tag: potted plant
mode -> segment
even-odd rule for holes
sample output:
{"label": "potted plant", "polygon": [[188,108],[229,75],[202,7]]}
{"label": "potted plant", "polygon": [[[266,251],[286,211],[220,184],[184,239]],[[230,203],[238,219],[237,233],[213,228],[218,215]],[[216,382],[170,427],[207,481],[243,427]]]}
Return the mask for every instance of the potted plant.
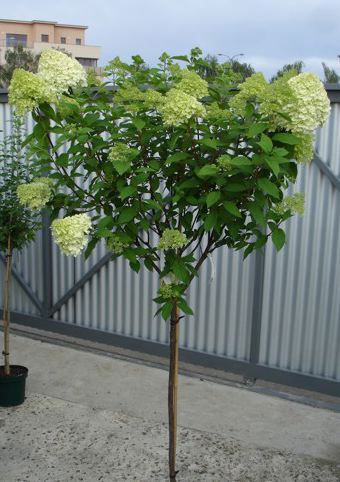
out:
{"label": "potted plant", "polygon": [[[37,231],[40,227],[38,216],[32,210],[20,204],[17,195],[17,186],[32,181],[32,167],[25,158],[25,150],[22,146],[22,142],[25,135],[20,118],[14,118],[12,128],[11,135],[7,136],[0,145],[0,248],[5,264],[4,268],[3,287],[3,349],[4,365],[0,367],[0,406],[12,406],[21,404],[25,398],[25,384],[28,371],[27,367],[10,364],[10,301],[13,254],[23,249],[27,244],[33,240]],[[37,208],[34,204],[30,208]]]}
{"label": "potted plant", "polygon": [[[134,56],[132,64],[125,64],[117,58],[108,65],[107,74],[114,84],[113,90],[104,85],[87,86],[76,62],[52,51],[42,55],[37,76],[19,71],[13,76],[9,99],[21,112],[31,110],[37,126],[27,140],[44,173],[48,168],[60,189],[48,203],[52,218],[52,233],[55,241],[66,255],[78,256],[85,247],[87,257],[103,237],[114,257],[123,256],[128,260],[132,269],[138,272],[141,262],[150,270],[159,273],[160,284],[158,295],[155,300],[164,319],[169,320],[170,342],[170,363],[168,393],[169,419],[169,475],[171,482],[176,480],[176,441],[179,331],[182,314],[193,314],[185,299],[187,290],[202,265],[214,250],[223,247],[244,251],[244,257],[262,247],[270,237],[279,251],[285,244],[285,234],[281,224],[295,213],[303,212],[303,194],[285,196],[284,192],[296,178],[299,162],[311,160],[314,130],[326,120],[329,112],[329,100],[320,80],[312,74],[288,73],[270,85],[259,72],[237,86],[234,77],[222,70],[211,86],[198,75],[203,62],[200,49],[193,49],[189,56],[171,57],[163,53],[157,67],[147,68],[140,56]],[[177,61],[185,63],[185,68],[181,68]]]}

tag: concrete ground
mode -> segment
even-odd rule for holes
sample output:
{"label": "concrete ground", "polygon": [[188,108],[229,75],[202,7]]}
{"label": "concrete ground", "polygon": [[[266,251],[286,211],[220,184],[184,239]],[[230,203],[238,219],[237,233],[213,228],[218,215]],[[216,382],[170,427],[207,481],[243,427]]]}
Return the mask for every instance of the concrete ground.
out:
{"label": "concrete ground", "polygon": [[[12,363],[23,364],[29,367],[28,398],[22,406],[9,409],[0,408],[0,480],[8,482],[129,481],[167,481],[167,373],[162,369],[18,336],[12,336]],[[178,482],[271,482],[282,481],[315,482],[340,481],[340,413],[252,392],[245,389],[215,383],[180,375],[179,403]]]}

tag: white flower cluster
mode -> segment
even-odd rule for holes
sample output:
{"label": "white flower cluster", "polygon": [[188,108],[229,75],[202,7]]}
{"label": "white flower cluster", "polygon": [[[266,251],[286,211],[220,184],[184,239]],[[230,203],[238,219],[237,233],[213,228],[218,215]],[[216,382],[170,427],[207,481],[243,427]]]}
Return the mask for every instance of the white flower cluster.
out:
{"label": "white flower cluster", "polygon": [[296,100],[296,104],[288,106],[287,113],[291,119],[290,126],[292,132],[304,134],[313,133],[316,128],[323,125],[327,119],[330,111],[330,102],[326,92],[322,83],[318,77],[311,73],[303,73],[289,79],[288,84],[291,89]]}
{"label": "white flower cluster", "polygon": [[22,115],[38,107],[40,103],[47,102],[56,102],[59,97],[70,88],[74,88],[80,86],[85,86],[87,82],[86,72],[78,61],[59,51],[54,49],[47,49],[42,52],[39,62],[38,70],[37,74],[27,72],[22,69],[16,69],[13,74],[9,90],[9,101],[15,108],[18,114]]}
{"label": "white flower cluster", "polygon": [[47,49],[42,52],[39,62],[38,72],[38,76],[44,80],[51,88],[58,95],[66,91],[70,88],[75,88],[79,86],[85,86],[87,83],[87,78],[85,70],[78,61],[55,49]]}
{"label": "white flower cluster", "polygon": [[169,228],[165,229],[161,237],[159,242],[158,247],[161,250],[177,249],[182,247],[186,244],[187,240],[187,238],[185,234],[176,229],[167,229]]}
{"label": "white flower cluster", "polygon": [[19,203],[28,207],[33,210],[39,210],[43,208],[50,199],[52,194],[52,187],[53,183],[50,179],[46,178],[39,178],[30,183],[22,184],[17,187],[17,196],[19,200]]}
{"label": "white flower cluster", "polygon": [[57,219],[52,222],[51,228],[53,237],[56,243],[64,254],[68,256],[78,256],[86,246],[88,240],[87,236],[91,229],[91,218],[86,214],[76,214],[78,215],[69,216],[62,219]]}
{"label": "white flower cluster", "polygon": [[23,69],[19,68],[14,71],[9,89],[9,100],[10,104],[14,105],[18,115],[23,115],[27,112],[31,111],[39,105],[39,103],[48,102],[52,102],[55,100],[55,96],[47,84],[40,78],[36,75]]}
{"label": "white flower cluster", "polygon": [[209,95],[208,87],[208,83],[203,79],[199,75],[193,71],[188,70],[184,69],[181,73],[181,78],[180,82],[173,87],[183,92],[196,98],[201,98],[205,96]]}
{"label": "white flower cluster", "polygon": [[286,211],[291,211],[292,214],[298,214],[302,217],[304,213],[305,197],[303,193],[296,193],[289,196],[284,197],[282,201],[278,204],[277,204],[273,210],[278,214],[282,215],[286,213]]}
{"label": "white flower cluster", "polygon": [[186,122],[193,117],[204,117],[206,113],[204,106],[193,96],[174,88],[169,90],[166,95],[164,104],[159,109],[163,118],[164,124],[170,126],[178,126]]}
{"label": "white flower cluster", "polygon": [[330,103],[327,94],[321,81],[316,75],[307,72],[298,75],[294,75],[289,73],[279,78],[271,84],[268,84],[261,73],[257,73],[246,79],[244,83],[240,85],[240,91],[230,102],[231,107],[234,108],[236,113],[244,115],[245,107],[248,100],[252,101],[259,105],[259,110],[270,117],[277,127],[286,129],[296,134],[312,134],[316,128],[324,124],[329,114],[330,108]]}

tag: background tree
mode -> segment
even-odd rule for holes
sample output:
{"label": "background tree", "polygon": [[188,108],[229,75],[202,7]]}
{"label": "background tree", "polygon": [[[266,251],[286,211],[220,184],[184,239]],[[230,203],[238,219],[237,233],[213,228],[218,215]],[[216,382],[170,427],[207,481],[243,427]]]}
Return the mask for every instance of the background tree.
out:
{"label": "background tree", "polygon": [[197,66],[197,71],[201,77],[207,80],[207,81],[211,81],[217,77],[219,73],[220,66],[219,61],[217,56],[208,54],[202,59],[200,61]]}
{"label": "background tree", "polygon": [[27,71],[33,72],[37,72],[38,65],[39,59],[39,55],[36,55],[28,49],[24,48],[21,44],[17,46],[6,50],[5,57],[5,64],[0,66],[0,87],[5,88],[9,85],[14,71],[17,68],[21,68]]}
{"label": "background tree", "polygon": [[232,59],[227,62],[221,64],[221,68],[228,71],[229,70],[235,74],[237,74],[239,78],[240,82],[244,82],[247,78],[251,76],[255,73],[255,69],[251,66],[251,64],[245,62],[241,62],[236,59]]}
{"label": "background tree", "polygon": [[209,54],[202,59],[197,62],[196,70],[199,75],[203,78],[209,82],[213,81],[219,76],[223,73],[233,77],[235,81],[243,82],[247,77],[249,77],[255,73],[254,68],[249,64],[244,62],[240,62],[232,57],[226,62],[220,63],[218,57],[213,55]]}
{"label": "background tree", "polygon": [[296,61],[290,64],[286,64],[280,69],[277,72],[271,79],[271,82],[273,82],[284,75],[286,73],[290,72],[294,72],[295,74],[296,75],[302,73],[303,70],[305,65],[303,61],[299,60]]}
{"label": "background tree", "polygon": [[339,83],[340,81],[340,77],[336,72],[335,70],[330,68],[325,62],[322,62],[323,69],[324,73],[324,82],[327,83]]}
{"label": "background tree", "polygon": [[[155,300],[164,319],[169,320],[170,342],[170,360],[168,394],[169,420],[169,472],[171,482],[176,480],[176,457],[178,349],[181,313],[193,314],[186,301],[186,292],[205,260],[217,249],[223,247],[244,251],[245,257],[265,244],[270,236],[278,250],[285,245],[285,234],[281,224],[294,213],[303,211],[302,195],[284,196],[284,192],[297,175],[297,159],[310,159],[314,129],[326,120],[329,110],[329,100],[320,80],[312,74],[304,74],[269,84],[259,72],[248,78],[238,89],[223,72],[215,79],[212,87],[196,73],[202,66],[201,51],[196,48],[187,56],[170,57],[164,52],[157,67],[140,69],[144,61],[137,55],[129,66],[116,59],[106,72],[118,88],[112,92],[104,85],[94,87],[83,85],[84,77],[75,61],[55,52],[48,54],[49,62],[42,60],[38,76],[17,71],[11,84],[10,101],[20,110],[32,110],[36,126],[25,142],[43,173],[52,168],[50,178],[55,180],[57,192],[47,204],[51,209],[53,238],[65,254],[77,256],[86,247],[86,256],[90,255],[97,243],[103,238],[114,259],[120,255],[128,260],[132,269],[138,272],[142,262],[147,269],[158,273],[160,281],[158,295]],[[27,183],[21,187],[25,194],[25,199],[18,190],[22,202],[30,203],[30,192],[35,196],[35,187]],[[187,68],[181,69],[176,60],[184,62]],[[29,103],[24,97],[26,91],[29,95]]]}

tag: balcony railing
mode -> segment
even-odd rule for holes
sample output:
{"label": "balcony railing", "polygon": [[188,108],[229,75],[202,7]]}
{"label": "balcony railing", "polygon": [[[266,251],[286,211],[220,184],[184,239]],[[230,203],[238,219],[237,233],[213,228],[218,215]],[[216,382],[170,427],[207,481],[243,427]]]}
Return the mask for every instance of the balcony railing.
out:
{"label": "balcony railing", "polygon": [[62,49],[62,48],[66,49],[67,46],[86,47],[94,47],[99,48],[99,46],[93,45],[83,44],[78,44],[74,41],[75,42],[65,42],[67,43],[54,42],[48,41],[50,42],[44,42],[40,40],[37,40],[33,42],[25,42],[19,41],[15,42],[14,40],[11,40],[11,45],[8,45],[8,40],[4,39],[0,39],[0,48],[12,48],[21,45],[25,48],[31,49],[35,49],[36,44],[44,44],[53,46],[57,46],[57,47]]}

